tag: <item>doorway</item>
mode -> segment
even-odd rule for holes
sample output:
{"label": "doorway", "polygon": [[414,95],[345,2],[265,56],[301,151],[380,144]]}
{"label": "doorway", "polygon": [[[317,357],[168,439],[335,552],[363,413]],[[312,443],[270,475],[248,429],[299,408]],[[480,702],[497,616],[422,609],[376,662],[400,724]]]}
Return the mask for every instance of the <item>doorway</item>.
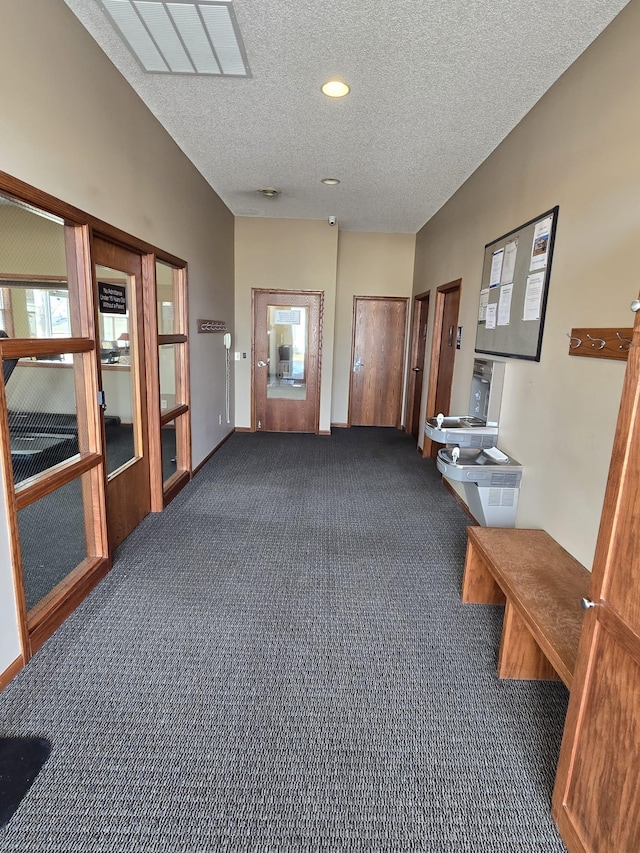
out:
{"label": "doorway", "polygon": [[403,379],[406,345],[407,297],[377,297],[355,296],[352,347],[352,367],[350,377],[349,412],[349,424],[355,426],[388,426],[401,427],[402,409]]}
{"label": "doorway", "polygon": [[253,429],[259,431],[319,433],[320,366],[321,362],[321,334],[323,311],[323,293],[308,291],[282,291],[253,289],[252,293],[253,311],[252,381],[253,399]]}
{"label": "doorway", "polygon": [[109,548],[111,553],[151,510],[151,495],[149,469],[149,442],[147,414],[145,356],[143,321],[143,276],[141,255],[97,237],[93,241],[93,258],[95,267],[97,327],[100,350],[100,388],[103,395],[103,418],[107,471],[106,505]]}
{"label": "doorway", "polygon": [[418,441],[420,433],[420,418],[423,383],[423,377],[426,349],[430,293],[418,295],[414,299],[414,304],[412,328],[410,370],[408,378],[407,401],[407,410],[404,430]]}
{"label": "doorway", "polygon": [[[462,280],[458,279],[438,288],[436,294],[433,337],[432,342],[428,390],[427,394],[426,417],[432,417],[441,412],[447,416],[449,413],[457,340],[457,328]],[[425,437],[422,455],[435,458],[439,446]]]}

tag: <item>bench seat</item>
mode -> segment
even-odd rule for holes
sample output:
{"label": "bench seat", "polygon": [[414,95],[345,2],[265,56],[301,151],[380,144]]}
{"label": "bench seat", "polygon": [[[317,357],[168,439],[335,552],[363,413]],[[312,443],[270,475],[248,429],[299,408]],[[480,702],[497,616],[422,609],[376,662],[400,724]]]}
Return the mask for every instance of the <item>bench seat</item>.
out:
{"label": "bench seat", "polygon": [[461,600],[466,603],[506,604],[498,663],[499,678],[542,679],[561,678],[570,690],[575,667],[584,611],[580,600],[589,596],[590,573],[574,558],[543,530],[501,528],[469,527],[467,552]]}

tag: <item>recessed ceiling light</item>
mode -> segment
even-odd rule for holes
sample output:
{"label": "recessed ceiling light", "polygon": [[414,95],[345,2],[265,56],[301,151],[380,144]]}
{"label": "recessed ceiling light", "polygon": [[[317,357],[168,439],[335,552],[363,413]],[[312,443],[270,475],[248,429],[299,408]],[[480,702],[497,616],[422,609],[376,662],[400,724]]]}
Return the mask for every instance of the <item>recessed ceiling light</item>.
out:
{"label": "recessed ceiling light", "polygon": [[229,0],[101,0],[101,5],[119,31],[131,51],[146,72],[246,77],[251,75],[232,4]]}
{"label": "recessed ceiling light", "polygon": [[333,80],[330,80],[323,84],[321,88],[322,92],[329,97],[336,98],[342,97],[348,94],[351,88],[344,82],[336,79]]}
{"label": "recessed ceiling light", "polygon": [[334,186],[340,184],[340,180],[336,178],[323,178],[325,179],[321,179],[321,183],[326,184],[324,185]]}
{"label": "recessed ceiling light", "polygon": [[279,189],[272,187],[265,187],[257,189],[257,192],[268,198],[274,198],[280,195],[281,191]]}

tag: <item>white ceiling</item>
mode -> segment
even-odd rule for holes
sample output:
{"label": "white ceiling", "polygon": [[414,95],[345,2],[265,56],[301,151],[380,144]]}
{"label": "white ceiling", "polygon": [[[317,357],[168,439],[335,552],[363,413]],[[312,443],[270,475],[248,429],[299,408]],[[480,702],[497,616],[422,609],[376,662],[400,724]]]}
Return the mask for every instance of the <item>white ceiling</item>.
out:
{"label": "white ceiling", "polygon": [[[433,215],[626,4],[627,0],[350,0],[236,0],[234,7],[253,77],[246,79],[148,74],[142,71],[95,0],[64,0],[193,163],[235,215],[322,219],[334,214],[345,230],[415,233]],[[321,84],[335,75],[349,82],[352,94],[341,100],[330,100],[320,93]],[[283,193],[276,199],[263,198],[255,190],[265,186],[276,186]],[[322,177],[339,177],[341,185],[329,188],[319,183]]]}

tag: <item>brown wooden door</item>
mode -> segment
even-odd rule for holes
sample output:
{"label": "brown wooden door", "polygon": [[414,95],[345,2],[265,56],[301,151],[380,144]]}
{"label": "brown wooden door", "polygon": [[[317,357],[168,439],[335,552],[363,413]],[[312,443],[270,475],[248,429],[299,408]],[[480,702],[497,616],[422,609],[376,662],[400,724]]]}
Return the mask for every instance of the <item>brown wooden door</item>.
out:
{"label": "brown wooden door", "polygon": [[105,447],[108,479],[106,494],[109,549],[113,551],[149,512],[151,506],[148,427],[146,407],[145,362],[143,325],[143,302],[142,259],[140,255],[96,237],[93,244],[93,257],[96,275],[97,325],[100,342],[101,387],[106,397],[106,409],[104,413]]}
{"label": "brown wooden door", "polygon": [[319,428],[320,358],[323,294],[319,292],[253,290],[253,352],[252,381],[254,408],[254,429],[262,431],[318,433]]}
{"label": "brown wooden door", "polygon": [[638,784],[640,761],[640,524],[640,350],[640,314],[637,314],[627,367],[591,581],[591,599],[595,605],[586,613],[568,711],[553,799],[553,814],[570,853],[637,853],[640,849],[640,794]]}
{"label": "brown wooden door", "polygon": [[414,299],[414,311],[413,315],[410,372],[408,381],[406,431],[418,440],[420,432],[420,416],[423,385],[423,374],[425,358],[429,308],[429,294]]}
{"label": "brown wooden door", "polygon": [[352,364],[350,388],[349,421],[351,425],[400,427],[403,384],[406,332],[407,299],[395,297],[365,297],[355,296],[354,301],[354,316],[352,350]]}
{"label": "brown wooden door", "polygon": [[[449,411],[456,350],[457,327],[460,299],[461,279],[438,288],[436,300],[427,403],[426,416],[431,417],[441,413],[445,415],[453,414]],[[435,457],[440,446],[425,437],[423,454]]]}

